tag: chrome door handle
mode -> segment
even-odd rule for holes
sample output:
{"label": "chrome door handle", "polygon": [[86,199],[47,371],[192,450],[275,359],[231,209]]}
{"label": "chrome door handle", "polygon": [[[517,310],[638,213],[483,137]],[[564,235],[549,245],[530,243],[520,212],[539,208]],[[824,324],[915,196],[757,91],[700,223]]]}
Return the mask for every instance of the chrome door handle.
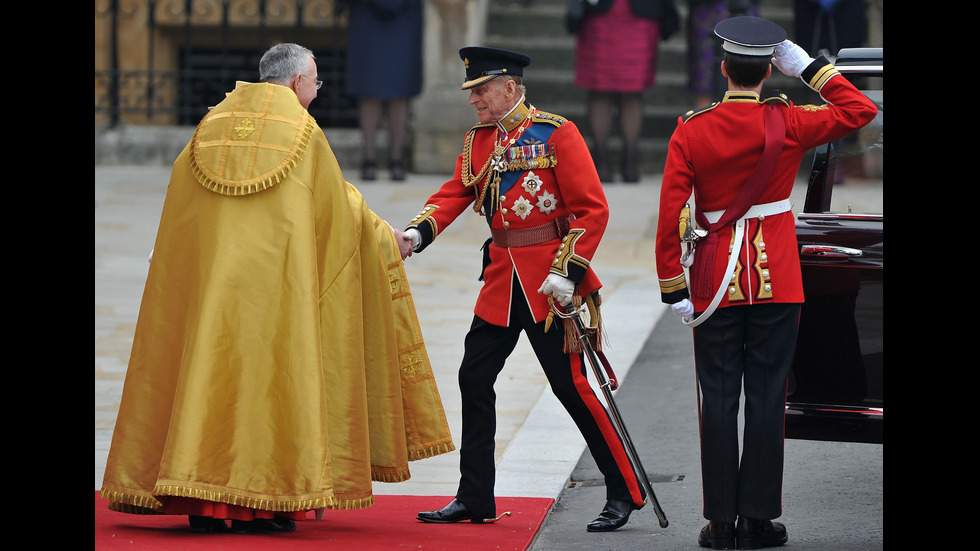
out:
{"label": "chrome door handle", "polygon": [[841,258],[846,257],[859,257],[863,255],[862,250],[845,247],[828,245],[805,245],[801,247],[801,254],[804,255]]}

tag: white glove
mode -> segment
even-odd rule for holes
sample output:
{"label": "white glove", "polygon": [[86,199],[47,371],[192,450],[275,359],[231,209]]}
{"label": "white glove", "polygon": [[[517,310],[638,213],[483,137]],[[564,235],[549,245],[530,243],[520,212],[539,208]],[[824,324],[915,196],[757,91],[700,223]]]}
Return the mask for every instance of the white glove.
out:
{"label": "white glove", "polygon": [[421,235],[419,231],[415,228],[409,228],[403,232],[404,237],[408,238],[411,241],[413,250],[417,249],[421,242]]}
{"label": "white glove", "polygon": [[688,299],[683,299],[677,303],[671,304],[671,308],[673,313],[684,318],[688,318],[693,315],[694,311],[693,303]]}
{"label": "white glove", "polygon": [[575,284],[572,280],[556,274],[550,273],[537,292],[554,297],[561,305],[565,306],[571,302],[573,291],[574,293]]}
{"label": "white glove", "polygon": [[788,39],[775,46],[772,62],[781,72],[789,76],[798,78],[806,67],[814,61],[804,49]]}

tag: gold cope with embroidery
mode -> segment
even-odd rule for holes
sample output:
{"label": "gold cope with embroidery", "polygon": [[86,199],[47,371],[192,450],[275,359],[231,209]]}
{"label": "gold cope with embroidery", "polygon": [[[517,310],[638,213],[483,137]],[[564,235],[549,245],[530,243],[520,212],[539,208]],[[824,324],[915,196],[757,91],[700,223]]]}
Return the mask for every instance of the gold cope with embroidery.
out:
{"label": "gold cope with embroidery", "polygon": [[250,118],[244,118],[237,121],[234,127],[236,137],[240,140],[246,140],[256,129],[254,121]]}

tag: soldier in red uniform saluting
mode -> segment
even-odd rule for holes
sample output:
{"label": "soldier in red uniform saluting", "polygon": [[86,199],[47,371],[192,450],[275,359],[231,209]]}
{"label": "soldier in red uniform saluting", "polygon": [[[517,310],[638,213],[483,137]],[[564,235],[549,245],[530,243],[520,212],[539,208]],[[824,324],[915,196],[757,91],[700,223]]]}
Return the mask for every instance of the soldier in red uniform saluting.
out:
{"label": "soldier in red uniform saluting", "polygon": [[[811,59],[777,24],[756,17],[742,16],[725,19],[714,28],[726,53],[720,69],[730,85],[722,101],[681,116],[671,139],[662,183],[656,247],[656,261],[663,301],[694,328],[695,363],[700,391],[700,426],[705,526],[699,536],[699,545],[719,549],[753,549],[784,544],[788,539],[785,526],[771,521],[781,515],[784,410],[788,375],[791,370],[803,293],[794,218],[788,201],[802,156],[812,147],[841,138],[873,120],[877,107],[836,70],[826,58]],[[801,78],[828,102],[822,105],[792,105],[783,94],[762,97],[762,84],[771,74],[770,60],[784,74]],[[693,258],[683,253],[678,221],[693,193],[700,238],[696,241]],[[737,417],[744,380],[745,426],[740,461]],[[687,238],[695,233],[687,223]]]}

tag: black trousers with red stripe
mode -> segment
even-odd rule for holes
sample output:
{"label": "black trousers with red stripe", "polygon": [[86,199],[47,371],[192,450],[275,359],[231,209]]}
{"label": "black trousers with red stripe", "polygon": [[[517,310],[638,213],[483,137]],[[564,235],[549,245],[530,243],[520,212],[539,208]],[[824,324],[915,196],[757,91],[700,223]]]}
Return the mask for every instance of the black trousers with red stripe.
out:
{"label": "black trousers with red stripe", "polygon": [[645,493],[632,470],[623,444],[615,432],[611,420],[588,382],[582,355],[563,353],[564,333],[560,319],[545,333],[544,322],[535,323],[521,292],[516,277],[510,327],[493,326],[475,315],[465,341],[464,354],[458,374],[462,406],[462,433],[460,439],[460,482],[456,497],[475,517],[490,518],[496,516],[494,497],[495,471],[494,453],[496,420],[494,383],[506,360],[515,348],[521,332],[525,333],[554,393],[578,427],[605,480],[607,499],[618,499],[642,505]]}

